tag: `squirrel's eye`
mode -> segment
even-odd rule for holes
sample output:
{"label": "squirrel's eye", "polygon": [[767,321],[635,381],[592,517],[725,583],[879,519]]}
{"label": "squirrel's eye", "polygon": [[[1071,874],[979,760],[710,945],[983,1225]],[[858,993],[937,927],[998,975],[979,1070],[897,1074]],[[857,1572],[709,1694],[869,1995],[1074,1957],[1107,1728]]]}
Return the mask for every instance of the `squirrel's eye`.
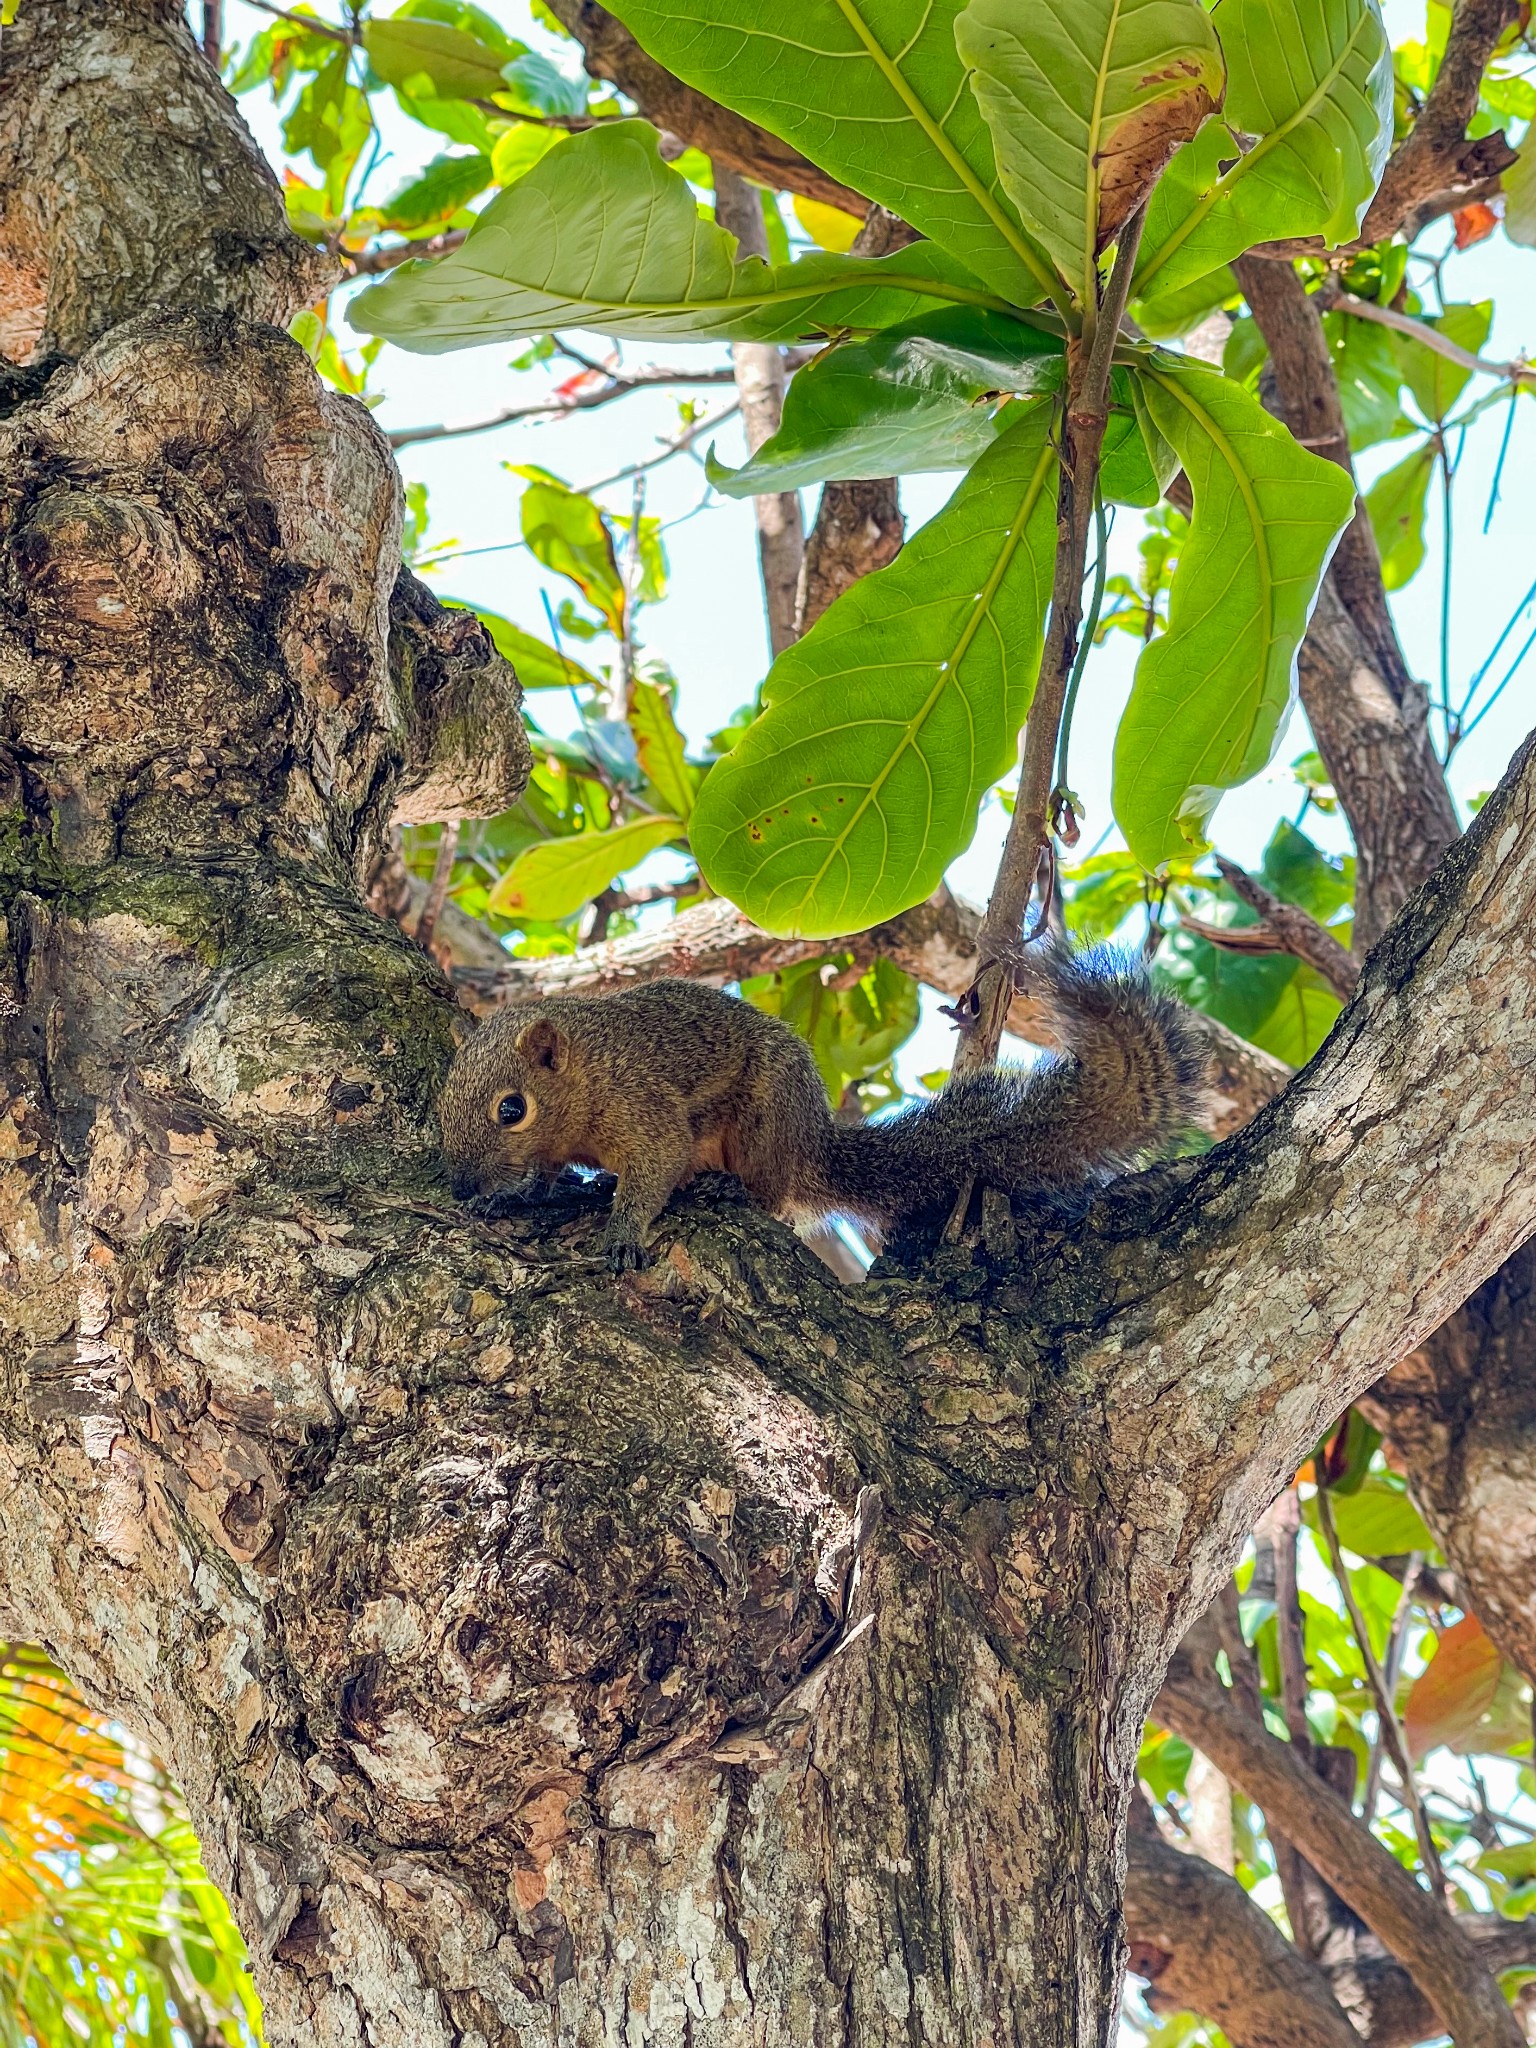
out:
{"label": "squirrel's eye", "polygon": [[497,1122],[504,1127],[514,1127],[524,1122],[527,1112],[527,1106],[524,1096],[514,1092],[505,1095],[498,1100],[495,1113]]}

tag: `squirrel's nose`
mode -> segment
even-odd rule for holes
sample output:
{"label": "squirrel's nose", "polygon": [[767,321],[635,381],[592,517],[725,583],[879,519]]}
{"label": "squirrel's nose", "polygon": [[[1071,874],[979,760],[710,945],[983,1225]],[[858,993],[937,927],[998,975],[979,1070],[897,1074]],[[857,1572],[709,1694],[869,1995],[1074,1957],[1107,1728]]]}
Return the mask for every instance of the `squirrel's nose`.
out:
{"label": "squirrel's nose", "polygon": [[454,1200],[467,1201],[473,1198],[479,1191],[479,1185],[476,1175],[464,1169],[456,1169],[452,1172],[450,1184]]}

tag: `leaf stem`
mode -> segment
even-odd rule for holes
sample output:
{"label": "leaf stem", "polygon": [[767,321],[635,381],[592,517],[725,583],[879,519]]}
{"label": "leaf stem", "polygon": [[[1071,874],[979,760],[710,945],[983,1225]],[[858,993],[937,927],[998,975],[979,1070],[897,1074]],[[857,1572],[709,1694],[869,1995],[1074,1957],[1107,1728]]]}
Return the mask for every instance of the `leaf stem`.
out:
{"label": "leaf stem", "polygon": [[1077,698],[1089,654],[1095,642],[1105,593],[1107,569],[1108,517],[1101,490],[1095,487],[1096,559],[1092,594],[1067,690],[1057,751],[1053,797],[1069,787],[1069,757],[1071,733]]}
{"label": "leaf stem", "polygon": [[980,972],[959,1009],[960,1038],[951,1078],[990,1067],[996,1057],[1013,990],[1014,966],[1043,851],[1050,844],[1050,814],[1058,733],[1078,652],[1088,537],[1098,496],[1098,469],[1107,416],[1111,371],[1144,222],[1144,209],[1124,224],[1090,344],[1076,338],[1067,343],[1067,387],[1060,427],[1057,543],[1050,618],[1035,696],[1026,722],[1017,798],[979,941]]}
{"label": "leaf stem", "polygon": [[1344,1561],[1327,1488],[1319,1483],[1315,1495],[1320,1525],[1326,1542],[1330,1560],[1360,1651],[1377,1710],[1379,1734],[1399,1776],[1403,1800],[1413,1819],[1421,1859],[1435,1897],[1445,1899],[1446,1881],[1406,1748],[1387,1679],[1376,1655]]}

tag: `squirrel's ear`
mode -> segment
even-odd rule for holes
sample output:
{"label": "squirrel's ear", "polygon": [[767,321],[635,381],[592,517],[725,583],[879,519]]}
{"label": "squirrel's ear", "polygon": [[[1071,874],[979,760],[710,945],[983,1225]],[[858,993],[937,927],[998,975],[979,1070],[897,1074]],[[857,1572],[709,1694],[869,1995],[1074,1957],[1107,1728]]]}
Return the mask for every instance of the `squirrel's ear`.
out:
{"label": "squirrel's ear", "polygon": [[556,1024],[546,1017],[533,1021],[520,1033],[516,1042],[518,1051],[531,1063],[555,1072],[561,1072],[567,1064],[569,1047],[566,1037]]}

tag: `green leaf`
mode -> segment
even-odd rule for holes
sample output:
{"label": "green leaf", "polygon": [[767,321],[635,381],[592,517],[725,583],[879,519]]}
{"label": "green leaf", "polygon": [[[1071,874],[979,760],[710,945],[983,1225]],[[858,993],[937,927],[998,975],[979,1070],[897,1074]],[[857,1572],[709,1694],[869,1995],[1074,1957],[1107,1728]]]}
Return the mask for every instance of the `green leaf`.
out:
{"label": "green leaf", "polygon": [[1168,630],[1144,650],[1115,742],[1113,810],[1130,847],[1149,868],[1200,845],[1221,793],[1258,773],[1272,757],[1293,701],[1295,659],[1328,558],[1354,508],[1354,484],[1345,471],[1301,448],[1244,388],[1187,359],[1159,358],[1139,376],[1142,399],[1154,425],[1177,452],[1192,487],[1195,511],[1170,588]]}
{"label": "green leaf", "polygon": [[[1330,1493],[1330,1501],[1336,1530],[1342,1547],[1365,1559],[1405,1555],[1416,1551],[1428,1555],[1436,1549],[1433,1537],[1404,1489],[1377,1475],[1369,1475],[1354,1494]],[[1309,1498],[1303,1505],[1303,1515],[1310,1528],[1321,1528],[1315,1501]]]}
{"label": "green leaf", "polygon": [[574,77],[562,71],[542,52],[526,51],[502,68],[504,95],[520,112],[539,115],[571,116],[585,113],[588,97],[587,82],[584,77]]}
{"label": "green leaf", "polygon": [[452,99],[487,99],[504,90],[502,71],[512,52],[495,47],[474,34],[439,21],[398,14],[391,18],[365,18],[362,28],[364,47],[377,77],[388,86],[415,87],[418,96]]}
{"label": "green leaf", "polygon": [[507,186],[519,179],[553,149],[567,139],[562,131],[529,123],[519,123],[500,134],[495,141],[491,158],[494,181],[501,186]]}
{"label": "green leaf", "polygon": [[639,678],[632,687],[627,718],[636,743],[641,769],[658,798],[686,825],[692,813],[699,780],[698,772],[686,760],[684,738],[677,726],[668,694],[652,682]]}
{"label": "green leaf", "polygon": [[743,468],[732,472],[710,457],[707,474],[717,489],[731,498],[794,489],[828,479],[866,478],[968,468],[1009,418],[1008,396],[1056,388],[1061,379],[1064,361],[1060,339],[1003,316],[973,308],[950,308],[870,337],[830,347],[793,378],[787,390],[780,427]]}
{"label": "green leaf", "polygon": [[770,932],[833,935],[868,927],[926,897],[971,837],[980,800],[1013,762],[1016,736],[1035,687],[1055,546],[1055,454],[1049,435],[1053,406],[1038,401],[985,452],[942,511],[918,532],[891,566],[856,583],[771,669],[763,690],[764,712],[705,778],[692,821],[693,850],[712,884]]}
{"label": "green leaf", "polygon": [[1536,247],[1536,130],[1528,131],[1515,163],[1503,173],[1501,180],[1505,198],[1504,231],[1511,242],[1527,248]]}
{"label": "green leaf", "polygon": [[422,125],[480,153],[492,152],[497,139],[486,114],[479,108],[458,100],[414,95],[401,87],[395,87],[396,99],[403,112]]}
{"label": "green leaf", "polygon": [[601,691],[602,683],[579,663],[492,611],[464,600],[443,597],[442,603],[474,611],[485,627],[498,651],[515,667],[523,691],[566,687]]}
{"label": "green leaf", "polygon": [[1297,1070],[1306,1065],[1326,1039],[1342,1008],[1341,1002],[1313,970],[1298,962],[1293,964],[1293,970],[1264,1024],[1251,1034],[1251,1043]]}
{"label": "green leaf", "polygon": [[1353,856],[1328,857],[1303,831],[1286,819],[1277,824],[1262,857],[1259,873],[1261,881],[1284,902],[1300,907],[1320,923],[1328,923],[1354,900],[1355,864]]}
{"label": "green leaf", "polygon": [[848,1087],[880,1072],[912,1034],[920,1020],[917,983],[888,960],[880,960],[848,988],[830,985],[825,970],[851,966],[851,955],[816,961],[742,981],[741,996],[758,1008],[787,1022],[810,1046],[832,1105],[839,1106]]}
{"label": "green leaf", "polygon": [[402,188],[381,207],[382,225],[405,232],[447,219],[493,182],[493,166],[490,157],[478,153],[466,156],[440,156],[427,165],[421,174]]}
{"label": "green leaf", "polygon": [[888,207],[1017,304],[1032,304],[1052,287],[1052,269],[998,190],[991,139],[965,78],[954,31],[961,0],[617,0],[613,10],[647,50],[683,80],[778,135],[850,188]]}
{"label": "green leaf", "polygon": [[[1398,330],[1392,336],[1404,379],[1427,421],[1438,424],[1445,420],[1474,373]],[[1426,317],[1422,323],[1470,353],[1477,354],[1486,341],[1492,323],[1493,301],[1447,305],[1442,315]]]}
{"label": "green leaf", "polygon": [[461,248],[429,264],[409,263],[351,301],[349,323],[422,354],[574,326],[607,333],[677,339],[780,339],[890,326],[938,303],[1001,304],[931,244],[918,244],[876,261],[821,253],[775,269],[756,259],[735,263],[735,240],[701,215],[689,184],[658,157],[659,133],[648,122],[607,121],[553,151],[485,207]]}
{"label": "green leaf", "polygon": [[[1165,293],[1206,273],[1260,241],[1315,234],[1331,245],[1353,238],[1375,191],[1392,139],[1392,56],[1375,0],[1218,0],[1212,19],[1227,60],[1228,86],[1221,122],[1212,122],[1174,158],[1150,203],[1136,279],[1136,294]],[[1232,132],[1257,139],[1240,150]]]}
{"label": "green leaf", "polygon": [[587,832],[541,842],[524,850],[491,892],[488,908],[495,914],[512,918],[523,916],[539,921],[556,920],[572,915],[621,875],[661,847],[684,836],[683,822],[677,817],[646,817],[600,832]]}
{"label": "green leaf", "polygon": [[623,637],[626,598],[610,532],[599,508],[590,497],[574,491],[553,475],[532,465],[508,466],[527,483],[519,506],[522,535],[536,559],[546,567],[570,580],[602,615],[614,637]]}
{"label": "green leaf", "polygon": [[1417,572],[1425,557],[1424,523],[1428,488],[1437,464],[1433,444],[1425,443],[1378,479],[1365,495],[1365,502],[1378,545],[1385,588],[1390,591],[1404,587]]}
{"label": "green leaf", "polygon": [[1182,286],[1135,299],[1134,315],[1143,332],[1153,340],[1173,339],[1186,334],[1215,310],[1238,297],[1239,289],[1235,275],[1228,265],[1223,265]]}
{"label": "green leaf", "polygon": [[1403,412],[1399,396],[1403,378],[1392,331],[1339,310],[1324,314],[1322,325],[1332,353],[1346,429],[1352,450],[1358,451],[1408,431],[1409,423]]}
{"label": "green leaf", "polygon": [[1072,0],[1072,5],[1020,5],[1018,0],[971,0],[955,21],[955,40],[992,135],[1000,180],[1014,207],[1070,280],[1080,304],[1094,303],[1098,254],[1142,203],[1175,150],[1193,136],[1221,101],[1226,73],[1210,17],[1196,0]]}

